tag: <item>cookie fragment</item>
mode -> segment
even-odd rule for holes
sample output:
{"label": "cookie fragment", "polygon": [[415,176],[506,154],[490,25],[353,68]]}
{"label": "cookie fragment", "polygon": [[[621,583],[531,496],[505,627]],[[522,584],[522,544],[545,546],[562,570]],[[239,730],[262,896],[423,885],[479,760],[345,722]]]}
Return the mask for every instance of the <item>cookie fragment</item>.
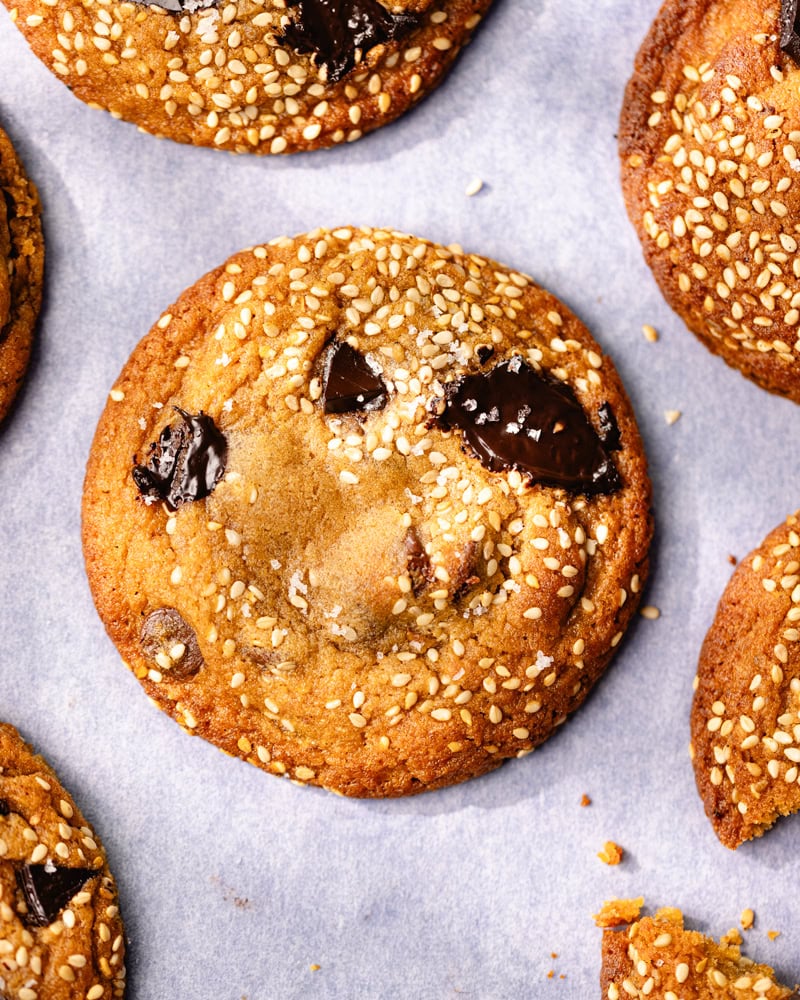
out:
{"label": "cookie fragment", "polygon": [[6,415],[21,384],[31,351],[34,329],[41,302],[44,259],[44,249],[38,192],[27,176],[7,134],[0,127],[0,421]]}
{"label": "cookie fragment", "polygon": [[742,956],[739,944],[723,939],[719,944],[697,932],[684,929],[683,915],[676,909],[661,909],[654,915],[637,920],[626,930],[605,930],[602,938],[601,1000],[625,1000],[629,997],[656,997],[662,1000],[677,1000],[690,997],[706,1000],[765,1000],[796,1000],[797,992],[776,982],[774,970]]}
{"label": "cookie fragment", "polygon": [[[149,696],[187,729],[268,771],[353,796],[404,795],[461,781],[531,751],[579,706],[618,647],[642,592],[651,527],[645,460],[629,403],[611,363],[575,316],[528,277],[495,262],[390,230],[345,227],[276,240],[238,254],[187,292],[134,351],[101,420],[87,470],[83,514],[84,545],[92,593],[109,633]],[[535,409],[540,392],[553,392],[566,426],[551,437],[586,442],[590,460],[559,451],[559,485],[537,482],[504,462],[492,469],[464,444],[462,430],[435,421],[454,385],[471,385],[513,365],[537,395],[514,402]],[[206,497],[179,505],[143,504],[130,473],[130,455],[142,454],[164,427],[153,400],[207,413],[227,442],[225,474]],[[598,490],[608,460],[613,461],[616,489]]]}
{"label": "cookie fragment", "polygon": [[118,1000],[125,995],[125,939],[119,913],[116,886],[99,839],[57,777],[41,757],[35,755],[11,725],[0,723],[0,800],[5,806],[0,812],[0,957],[0,996],[37,998],[52,1000]]}
{"label": "cookie fragment", "polygon": [[[241,153],[283,154],[352,142],[409,110],[441,82],[489,8],[491,0],[267,0],[230,5],[214,0],[159,0],[155,3],[108,0],[99,23],[97,11],[65,0],[4,0],[33,51],[77,97],[153,134],[178,141]],[[114,29],[106,30],[105,16]]]}
{"label": "cookie fragment", "polygon": [[800,810],[800,672],[800,518],[796,512],[774,531],[736,569],[722,597],[700,654],[691,719],[692,750],[696,782],[707,814],[721,843],[732,849],[764,832],[780,817]]}
{"label": "cookie fragment", "polygon": [[800,72],[797,62],[796,3],[773,0],[666,0],[639,51],[621,112],[619,149],[626,206],[656,280],[668,303],[708,348],[762,387],[800,402],[800,256],[797,227],[800,222],[800,102],[797,97]]}

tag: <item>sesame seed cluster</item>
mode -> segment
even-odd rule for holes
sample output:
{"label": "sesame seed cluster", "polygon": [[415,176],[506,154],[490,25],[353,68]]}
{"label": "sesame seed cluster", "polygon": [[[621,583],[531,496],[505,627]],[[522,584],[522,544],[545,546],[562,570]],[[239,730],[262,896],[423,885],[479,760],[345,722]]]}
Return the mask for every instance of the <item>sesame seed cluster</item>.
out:
{"label": "sesame seed cluster", "polygon": [[603,964],[601,974],[601,994],[604,1000],[644,1000],[649,997],[661,1000],[757,1000],[789,1000],[798,994],[777,983],[772,969],[741,956],[738,933],[731,933],[718,944],[696,931],[685,930],[682,914],[675,909],[662,909],[653,916],[643,918],[624,930],[603,932]]}
{"label": "sesame seed cluster", "polygon": [[[78,996],[87,1000],[109,1000],[123,996],[125,988],[125,945],[114,880],[109,871],[101,843],[48,764],[27,746],[13,727],[0,722],[0,994],[20,1000],[69,1000]],[[88,879],[49,923],[27,920],[18,881],[18,871],[25,865],[44,865],[46,869],[87,869]]]}
{"label": "sesame seed cluster", "polygon": [[[401,795],[462,780],[532,750],[580,704],[619,644],[645,579],[651,524],[645,459],[629,404],[613,366],[572,313],[523,274],[481,257],[390,231],[346,228],[281,239],[241,252],[186,292],[136,348],[111,392],[91,452],[84,496],[84,547],[94,599],[112,638],[151,698],[188,730],[269,771],[355,795]],[[589,496],[531,483],[515,468],[493,473],[466,449],[460,431],[444,431],[431,419],[449,381],[516,358],[572,390],[595,429],[604,403],[615,415],[621,443],[613,458],[622,484],[613,492]],[[209,496],[178,508],[142,499],[132,478],[131,455],[141,461],[178,407],[209,415],[228,441],[226,471]],[[332,341],[346,343],[379,372],[387,393],[383,408],[351,413],[325,413],[323,357]]]}
{"label": "sesame seed cluster", "polygon": [[235,151],[278,154],[349,142],[399,116],[439,83],[492,0],[447,0],[392,4],[391,10],[409,11],[420,19],[411,30],[360,53],[356,66],[341,79],[331,80],[325,64],[314,53],[298,52],[283,35],[304,9],[283,0],[242,0],[220,3],[175,13],[154,5],[110,0],[4,0],[14,21],[40,59],[84,102],[139,125],[144,131],[179,141]]}
{"label": "sesame seed cluster", "polygon": [[739,565],[724,593],[700,655],[691,723],[695,778],[708,815],[722,843],[731,848],[763,833],[780,817],[800,809],[800,553],[800,521],[794,513]]}
{"label": "sesame seed cluster", "polygon": [[38,193],[27,177],[23,167],[6,133],[0,127],[0,421],[10,407],[24,375],[31,349],[33,329],[41,300],[44,257],[44,250]]}
{"label": "sesame seed cluster", "polygon": [[800,106],[798,99],[800,68],[780,50],[780,2],[759,0],[738,4],[714,0],[671,0],[664,5],[641,48],[626,93],[621,119],[620,146],[623,187],[629,214],[639,234],[648,264],[669,304],[706,346],[765,388],[800,402]]}

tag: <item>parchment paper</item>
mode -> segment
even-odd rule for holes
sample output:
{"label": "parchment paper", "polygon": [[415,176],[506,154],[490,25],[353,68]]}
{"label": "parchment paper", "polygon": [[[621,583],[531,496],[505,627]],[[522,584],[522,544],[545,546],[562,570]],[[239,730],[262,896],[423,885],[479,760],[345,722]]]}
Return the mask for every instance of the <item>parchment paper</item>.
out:
{"label": "parchment paper", "polygon": [[[128,935],[131,1000],[307,998],[590,998],[598,996],[600,934],[590,919],[605,897],[644,894],[651,905],[680,905],[699,928],[722,934],[749,905],[758,921],[747,937],[750,953],[773,963],[786,981],[800,980],[800,907],[796,863],[800,816],[781,822],[767,837],[732,854],[718,843],[701,808],[687,754],[691,686],[699,647],[731,569],[727,555],[743,556],[798,503],[796,447],[800,408],[757,389],[702,348],[662,302],[625,215],[618,182],[615,133],[623,87],[658,0],[500,0],[442,88],[398,123],[346,148],[278,160],[238,157],[157,140],[80,103],[36,60],[4,11],[0,11],[0,116],[43,194],[47,243],[46,295],[35,357],[20,404],[0,435],[0,717],[15,723],[56,768],[101,834],[118,880]],[[151,706],[121,662],[95,613],[84,576],[79,539],[79,512],[84,465],[95,424],[113,380],[139,338],[182,290],[232,252],[283,233],[354,223],[387,225],[484,253],[532,274],[578,312],[619,367],[636,410],[651,464],[657,517],[654,569],[646,600],[663,611],[659,621],[636,620],[608,673],[583,709],[541,750],[479,781],[405,801],[355,802],[272,778],[187,735]],[[627,849],[623,865],[608,869],[595,856],[609,838]],[[481,194],[468,199],[464,189],[475,176],[486,181]],[[658,344],[644,341],[643,322],[661,331]],[[668,408],[684,413],[673,427],[664,422]]]}

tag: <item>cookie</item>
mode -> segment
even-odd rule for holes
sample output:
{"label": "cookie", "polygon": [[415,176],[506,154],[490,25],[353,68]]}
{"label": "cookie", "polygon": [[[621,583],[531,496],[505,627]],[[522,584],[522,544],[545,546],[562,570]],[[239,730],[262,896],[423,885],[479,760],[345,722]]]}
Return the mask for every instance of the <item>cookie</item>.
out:
{"label": "cookie", "polygon": [[395,232],[345,228],[280,239],[239,253],[184,293],[139,344],[112,389],[89,458],[83,505],[84,550],[93,597],[109,634],[150,697],[186,729],[271,772],[357,796],[402,795],[461,781],[535,748],[581,703],[617,647],[640,597],[651,530],[646,463],[631,409],[614,367],[573,314],[529,278],[493,261]]}
{"label": "cookie", "polygon": [[795,1000],[799,993],[778,983],[772,969],[741,956],[739,932],[732,932],[718,944],[699,932],[686,930],[682,914],[676,909],[662,909],[652,917],[644,917],[622,931],[605,930],[602,943],[601,1000],[627,1000],[631,997],[648,997],[652,1000],[677,1000],[690,997],[694,1000],[785,1000]]}
{"label": "cookie", "polygon": [[80,5],[61,0],[44,5],[37,0],[3,0],[36,54],[79,98],[156,135],[183,142],[240,152],[279,153],[313,149],[351,141],[399,116],[437,86],[487,10],[491,0],[400,0],[392,4],[371,0],[240,0],[236,4],[209,0],[160,0],[149,5],[133,0],[92,0]]}
{"label": "cookie", "polygon": [[34,185],[29,181],[7,134],[0,127],[0,421],[6,415],[22,381],[31,350],[33,332],[41,301],[44,258],[44,244],[41,225],[39,196]]}
{"label": "cookie", "polygon": [[100,841],[48,764],[29,747],[11,725],[0,722],[0,995],[17,1000],[109,1000],[125,995],[125,941],[119,911],[116,886]]}
{"label": "cookie", "polygon": [[780,0],[666,0],[639,52],[622,107],[619,142],[623,188],[628,212],[640,238],[647,261],[668,303],[707,347],[762,387],[800,402],[800,102],[799,44],[793,59],[783,20]]}
{"label": "cookie", "polygon": [[742,842],[763,834],[781,816],[800,810],[800,629],[800,521],[794,513],[737,567],[722,597],[700,654],[691,719],[692,751],[697,786],[716,834],[724,845],[735,850]]}

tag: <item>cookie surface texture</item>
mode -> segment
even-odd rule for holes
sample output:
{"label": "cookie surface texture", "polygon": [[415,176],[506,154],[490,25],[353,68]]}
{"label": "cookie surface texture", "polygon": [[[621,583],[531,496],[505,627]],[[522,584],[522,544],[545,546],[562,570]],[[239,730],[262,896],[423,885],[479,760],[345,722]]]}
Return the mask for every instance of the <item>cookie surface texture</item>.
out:
{"label": "cookie surface texture", "polygon": [[620,150],[623,188],[628,212],[641,241],[646,259],[668,303],[708,348],[766,389],[800,402],[800,108],[800,68],[781,48],[781,3],[776,0],[667,0],[637,55],[634,74],[628,85],[620,122]]}
{"label": "cookie surface texture", "polygon": [[44,5],[37,0],[3,0],[37,56],[83,101],[134,123],[146,131],[172,140],[240,152],[280,153],[317,148],[350,141],[398,117],[438,85],[490,5],[491,0],[401,0],[392,4],[371,0],[243,0],[205,4],[196,0],[163,0],[163,5],[92,0],[77,6],[65,0]]}
{"label": "cookie surface texture", "polygon": [[0,997],[28,1000],[110,1000],[125,994],[125,945],[115,882],[108,868],[105,853],[93,830],[48,764],[29,747],[11,725],[0,723]]}
{"label": "cookie surface texture", "polygon": [[93,443],[84,492],[84,550],[95,603],[115,644],[151,697],[185,728],[270,771],[356,796],[402,795],[463,780],[535,747],[580,704],[612,656],[639,599],[651,530],[646,463],[629,403],[613,366],[577,319],[558,301],[515,270],[402,234],[366,229],[338,229],[278,240],[240,253],[185,292],[134,351],[112,391]]}
{"label": "cookie surface texture", "polygon": [[7,134],[0,127],[0,421],[6,415],[22,381],[30,354],[34,328],[41,301],[44,259],[44,250],[38,194],[33,184],[29,181]]}
{"label": "cookie surface texture", "polygon": [[727,586],[701,650],[691,721],[692,744],[696,782],[708,815],[721,842],[731,849],[762,834],[781,816],[800,810],[800,649],[800,520],[795,513],[767,537],[763,544],[740,563]]}
{"label": "cookie surface texture", "polygon": [[795,991],[776,982],[774,970],[765,965],[758,964],[741,955],[739,934],[733,933],[718,943],[698,932],[684,929],[683,917],[679,910],[665,909],[640,920],[623,930],[603,932],[600,1000],[624,1000],[629,997],[649,997],[665,1000],[681,998],[700,1000],[793,1000],[799,995]]}

